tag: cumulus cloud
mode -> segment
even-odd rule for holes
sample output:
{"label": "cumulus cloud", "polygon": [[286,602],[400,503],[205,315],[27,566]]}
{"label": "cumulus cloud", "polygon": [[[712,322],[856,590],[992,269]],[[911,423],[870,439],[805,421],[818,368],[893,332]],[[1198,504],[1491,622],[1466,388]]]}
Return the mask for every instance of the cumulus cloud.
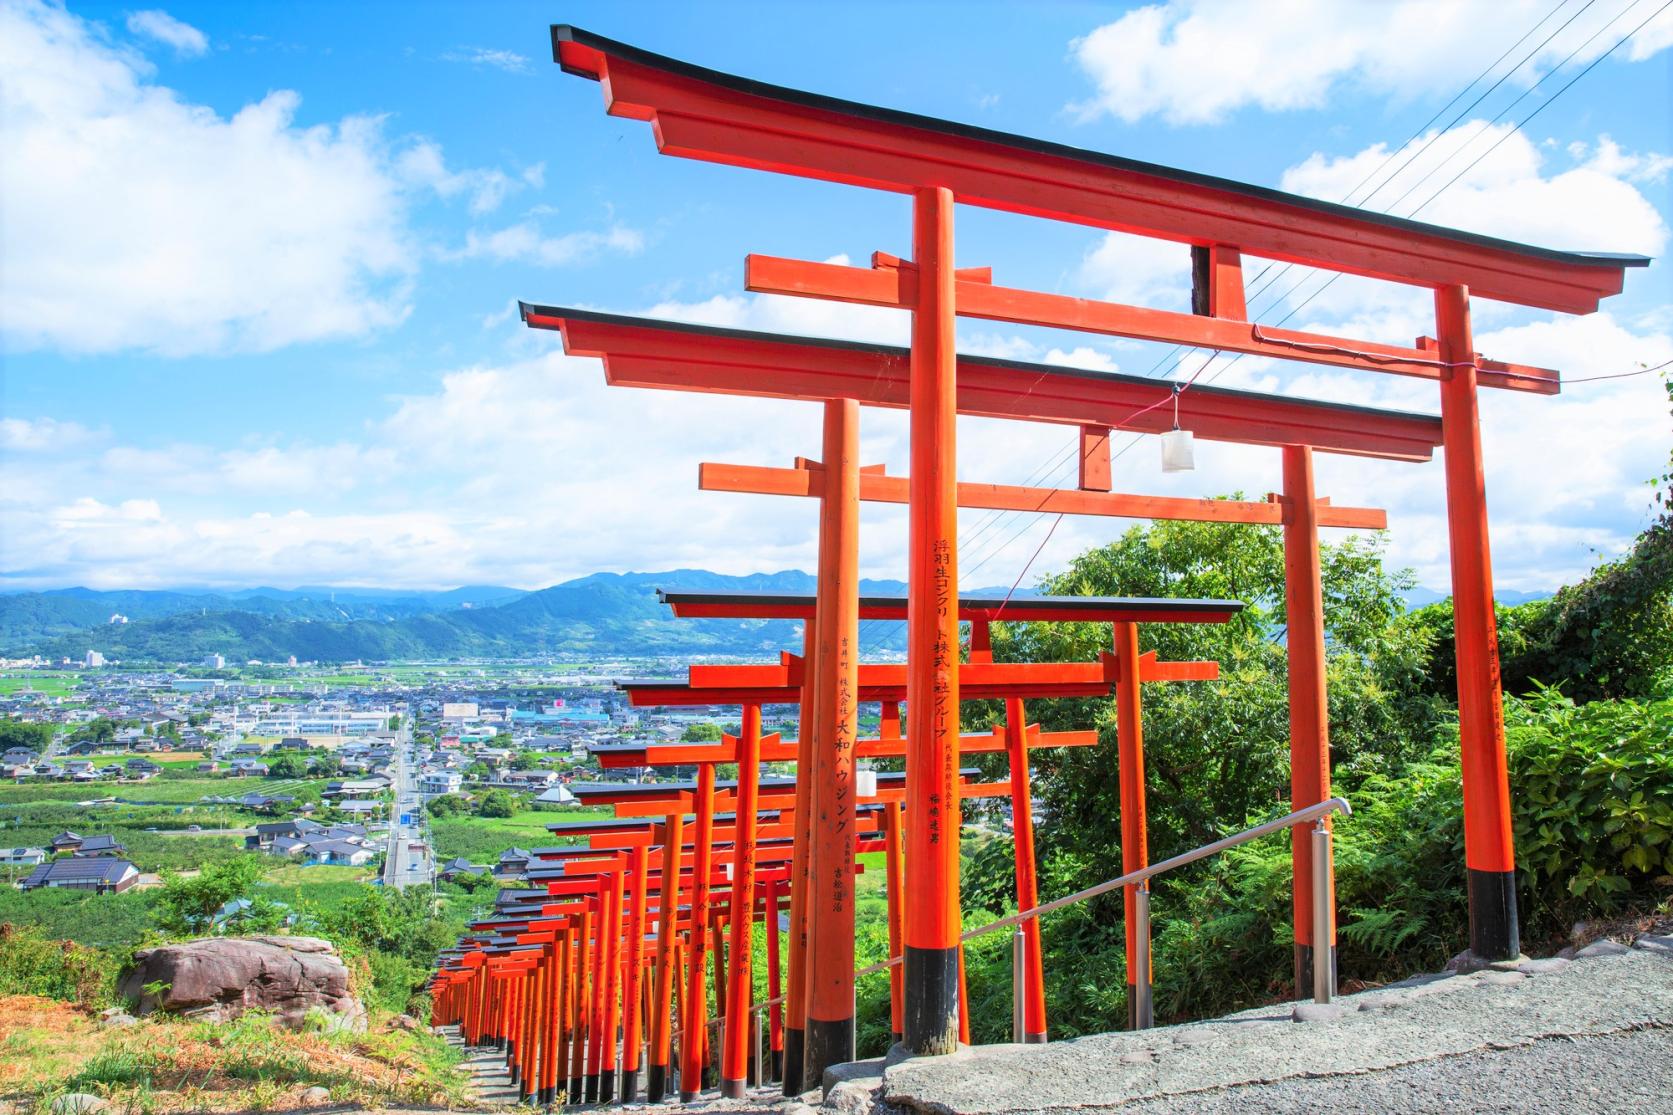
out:
{"label": "cumulus cloud", "polygon": [[513,74],[527,73],[530,68],[530,58],[511,51],[468,46],[443,55],[444,60],[494,68]]}
{"label": "cumulus cloud", "polygon": [[[538,164],[519,172],[449,167],[439,147],[426,139],[390,139],[380,116],[356,115],[309,127],[297,123],[300,94],[278,89],[226,116],[156,83],[146,61],[111,44],[102,29],[58,7],[24,0],[0,3],[0,112],[6,120],[0,143],[0,331],[14,349],[53,348],[85,354],[145,349],[167,355],[265,351],[297,343],[359,337],[395,326],[406,318],[421,262],[434,253],[415,224],[415,210],[426,198],[462,199],[474,215],[486,214],[514,192],[543,185],[544,168]],[[550,261],[576,257],[589,241],[548,238],[524,249]],[[133,26],[189,43],[189,36],[153,11]],[[516,253],[489,252],[488,259],[517,258]]]}
{"label": "cumulus cloud", "polygon": [[[1071,54],[1097,91],[1069,108],[1084,121],[1107,115],[1131,123],[1154,115],[1176,124],[1211,124],[1244,107],[1281,111],[1325,107],[1334,93],[1349,87],[1404,99],[1424,92],[1455,92],[1462,75],[1472,75],[1553,10],[1547,0],[1407,0],[1379,3],[1343,3],[1338,0],[1276,0],[1258,5],[1237,0],[1173,0],[1132,10],[1071,43]],[[1545,46],[1533,47],[1573,12],[1555,13],[1528,42],[1532,54],[1511,80],[1528,85],[1622,13],[1619,6],[1586,9]],[[1673,43],[1673,8],[1656,15],[1618,54],[1629,61],[1645,60]],[[1595,36],[1572,60],[1584,65],[1605,51],[1644,17],[1631,11],[1618,26]]]}
{"label": "cumulus cloud", "polygon": [[645,246],[642,234],[636,230],[618,225],[599,231],[579,231],[553,236],[544,235],[537,222],[530,220],[489,232],[470,230],[462,247],[441,253],[446,260],[487,259],[503,262],[520,261],[548,267],[590,262],[606,251],[635,255]]}
{"label": "cumulus cloud", "polygon": [[144,10],[129,14],[126,23],[127,29],[137,36],[150,39],[171,47],[179,54],[189,56],[201,55],[207,52],[209,45],[208,39],[202,32],[161,10]]}

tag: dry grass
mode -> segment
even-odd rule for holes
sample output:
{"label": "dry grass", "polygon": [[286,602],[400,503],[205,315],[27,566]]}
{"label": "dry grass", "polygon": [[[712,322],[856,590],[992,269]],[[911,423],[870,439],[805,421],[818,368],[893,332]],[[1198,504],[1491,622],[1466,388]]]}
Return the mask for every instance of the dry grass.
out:
{"label": "dry grass", "polygon": [[317,1085],[330,1091],[330,1103],[376,1106],[466,1106],[469,1102],[465,1076],[445,1043],[426,1032],[405,1031],[382,1023],[361,1034],[284,1031],[258,1015],[223,1024],[147,1019],[131,1026],[107,1028],[65,1003],[29,996],[0,997],[0,1110],[19,1113],[44,1112],[54,1097],[72,1091],[91,1092],[112,1102],[111,1115],[162,1115],[166,1113],[277,1110],[301,1107],[301,1093]]}

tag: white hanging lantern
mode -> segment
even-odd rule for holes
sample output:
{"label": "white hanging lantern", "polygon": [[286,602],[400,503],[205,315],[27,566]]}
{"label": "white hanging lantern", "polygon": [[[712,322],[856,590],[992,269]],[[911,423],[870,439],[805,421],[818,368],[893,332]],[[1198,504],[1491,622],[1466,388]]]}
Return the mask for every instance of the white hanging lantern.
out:
{"label": "white hanging lantern", "polygon": [[1179,398],[1183,388],[1178,382],[1173,387],[1173,429],[1161,435],[1162,469],[1164,473],[1194,471],[1193,435],[1191,431],[1181,429],[1178,416]]}
{"label": "white hanging lantern", "polygon": [[1166,473],[1186,472],[1194,470],[1193,435],[1191,431],[1176,428],[1161,435],[1162,471]]}
{"label": "white hanging lantern", "polygon": [[858,797],[863,798],[875,797],[877,790],[877,773],[870,769],[859,769],[855,772],[856,782],[856,792]]}

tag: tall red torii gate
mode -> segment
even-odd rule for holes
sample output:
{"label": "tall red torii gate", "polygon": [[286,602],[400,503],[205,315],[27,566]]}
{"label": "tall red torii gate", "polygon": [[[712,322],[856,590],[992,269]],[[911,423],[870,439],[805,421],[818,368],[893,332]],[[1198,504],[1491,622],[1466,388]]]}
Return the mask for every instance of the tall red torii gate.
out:
{"label": "tall red torii gate", "polygon": [[[910,194],[914,202],[913,261],[896,267],[896,305],[913,313],[908,401],[912,416],[910,582],[920,604],[908,619],[914,782],[923,819],[908,835],[908,855],[925,887],[923,907],[907,928],[907,1045],[915,1053],[946,1053],[956,1047],[957,874],[938,871],[934,803],[956,761],[959,664],[945,652],[957,644],[956,617],[932,606],[932,584],[957,584],[954,423],[960,363],[953,345],[958,312],[1424,377],[1439,381],[1455,603],[1472,951],[1492,960],[1520,954],[1476,385],[1556,391],[1556,373],[1493,364],[1474,352],[1469,320],[1469,293],[1521,305],[1585,314],[1622,287],[1624,269],[1646,259],[1547,250],[1362,211],[1220,179],[761,83],[684,63],[561,24],[552,28],[554,58],[566,71],[601,83],[610,113],[651,122],[664,153]],[[1106,304],[1082,319],[1044,294],[964,290],[953,263],[953,205],[958,202],[1188,243],[1194,248],[1206,321]],[[1240,263],[1246,254],[1434,289],[1439,343],[1401,350],[1371,342],[1267,330],[1247,321]],[[787,293],[854,300],[854,291],[792,267]]]}
{"label": "tall red torii gate", "polygon": [[[1284,488],[1263,502],[1135,495],[1111,491],[1109,436],[1114,426],[1166,430],[1170,419],[1156,404],[1178,400],[1165,385],[1147,378],[1081,373],[1052,366],[989,361],[965,370],[961,361],[959,412],[1075,425],[1080,444],[1080,487],[1074,490],[958,483],[958,506],[1047,511],[1081,515],[1161,518],[1282,525],[1286,571],[1293,808],[1306,808],[1330,796],[1320,528],[1386,528],[1386,513],[1376,508],[1339,507],[1315,495],[1312,444],[1338,452],[1402,460],[1426,460],[1441,439],[1441,422],[1429,416],[1228,391],[1196,396],[1182,411],[1205,438],[1282,446]],[[908,353],[884,346],[822,341],[526,305],[523,316],[532,327],[559,329],[569,353],[600,357],[611,385],[800,397],[800,391],[866,391],[861,401],[888,406],[905,390],[899,379]],[[837,464],[799,460],[793,470],[707,463],[699,465],[699,486],[704,489],[815,497],[820,504],[821,568],[818,603],[784,614],[805,620],[809,660],[819,615],[858,594],[851,567],[831,559],[832,544],[853,545],[859,500],[905,501],[910,482],[854,460],[853,401],[826,402],[825,458]],[[1294,970],[1299,995],[1310,987],[1315,954],[1311,916],[1312,842],[1305,834],[1292,834]],[[1025,373],[1031,388],[1018,399],[1000,380],[982,378],[994,366]],[[899,601],[862,605],[852,619],[907,618]],[[680,614],[762,618],[762,611],[733,607],[723,612],[697,606]],[[1335,982],[1334,921],[1324,957]],[[1005,614],[1014,619],[1029,618],[1013,600]],[[989,602],[989,619],[1006,609],[1002,601]],[[800,961],[793,940],[792,970]],[[791,1030],[792,1053],[801,1035]]]}

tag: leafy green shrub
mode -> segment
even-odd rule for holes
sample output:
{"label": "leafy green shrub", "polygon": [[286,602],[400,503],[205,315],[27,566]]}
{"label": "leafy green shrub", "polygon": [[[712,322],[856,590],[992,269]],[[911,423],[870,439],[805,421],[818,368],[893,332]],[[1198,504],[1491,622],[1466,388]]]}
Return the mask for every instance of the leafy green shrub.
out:
{"label": "leafy green shrub", "polygon": [[1507,700],[1507,737],[1515,814],[1517,858],[1527,899],[1524,916],[1540,928],[1560,930],[1579,915],[1612,912],[1633,901],[1651,898],[1656,876],[1673,875],[1673,701],[1599,701],[1578,705],[1555,690],[1544,690],[1528,701]]}
{"label": "leafy green shrub", "polygon": [[108,1005],[113,999],[119,961],[106,952],[67,941],[51,939],[37,927],[0,923],[0,994],[41,996],[95,1009]]}

